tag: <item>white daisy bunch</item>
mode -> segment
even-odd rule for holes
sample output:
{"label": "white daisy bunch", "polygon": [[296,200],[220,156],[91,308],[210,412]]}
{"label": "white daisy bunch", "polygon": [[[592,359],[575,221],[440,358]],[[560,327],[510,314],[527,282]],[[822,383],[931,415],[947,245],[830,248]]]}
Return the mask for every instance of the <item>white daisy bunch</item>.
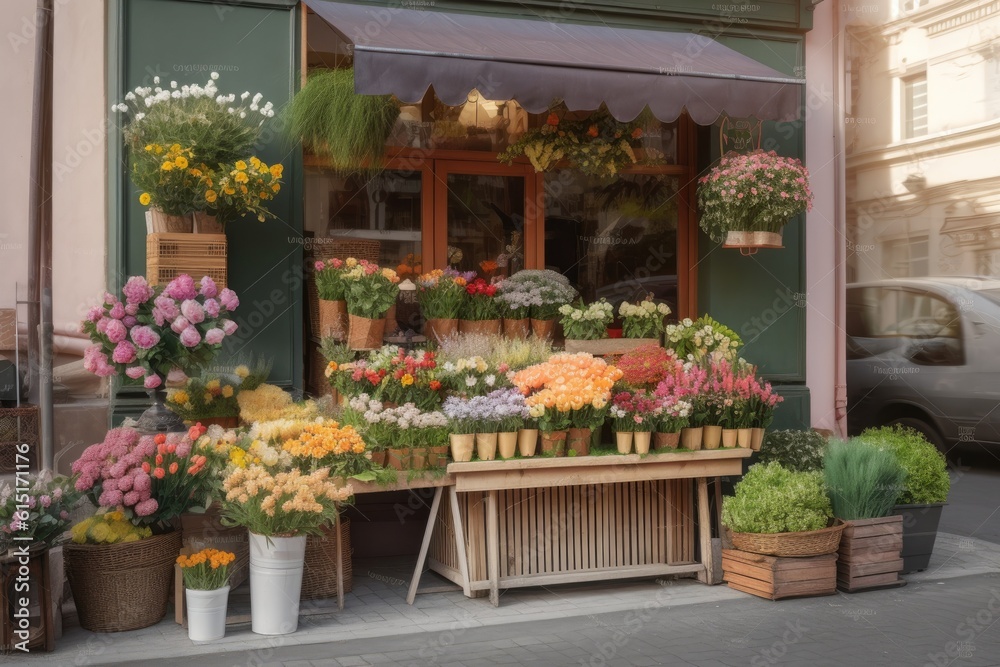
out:
{"label": "white daisy bunch", "polygon": [[560,307],[558,311],[562,316],[561,321],[566,339],[595,340],[607,337],[607,328],[614,318],[614,306],[602,298],[601,300],[587,305],[581,304],[577,306],[566,304]]}
{"label": "white daisy bunch", "polygon": [[647,338],[658,337],[663,333],[665,325],[665,317],[672,312],[666,303],[655,303],[651,298],[635,304],[624,301],[619,307],[618,312],[623,322],[623,335],[627,338]]}

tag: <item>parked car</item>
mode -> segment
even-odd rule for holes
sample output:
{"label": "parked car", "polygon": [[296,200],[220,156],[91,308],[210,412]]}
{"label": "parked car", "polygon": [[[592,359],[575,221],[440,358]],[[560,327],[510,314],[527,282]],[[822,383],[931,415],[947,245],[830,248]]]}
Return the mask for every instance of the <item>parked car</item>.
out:
{"label": "parked car", "polygon": [[1000,280],[981,277],[930,277],[887,280],[847,285],[847,362],[848,428],[851,435],[873,426],[902,424],[918,430],[945,453],[960,441],[1000,445]]}

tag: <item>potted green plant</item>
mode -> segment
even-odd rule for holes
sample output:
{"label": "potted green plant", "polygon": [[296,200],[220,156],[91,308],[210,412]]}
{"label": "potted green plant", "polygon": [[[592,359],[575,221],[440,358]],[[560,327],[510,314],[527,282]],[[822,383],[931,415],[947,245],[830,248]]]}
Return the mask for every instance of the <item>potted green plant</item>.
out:
{"label": "potted green plant", "polygon": [[950,488],[950,484],[945,457],[916,430],[900,425],[865,430],[859,437],[870,444],[889,450],[894,454],[905,472],[905,478],[892,513],[903,516],[903,574],[926,570],[932,554],[940,519]]}
{"label": "potted green plant", "polygon": [[789,470],[802,472],[819,471],[823,469],[824,452],[827,445],[827,438],[821,433],[811,430],[776,430],[766,434],[759,452],[759,462],[764,463],[777,462]]}
{"label": "potted green plant", "polygon": [[307,149],[329,161],[334,168],[348,172],[381,170],[385,144],[399,115],[400,105],[391,95],[357,95],[354,90],[354,68],[333,70],[322,69],[309,73],[306,84],[293,98],[289,112],[290,133],[300,139]]}
{"label": "potted green plant", "polygon": [[831,503],[826,491],[822,475],[818,472],[797,472],[786,469],[776,462],[754,465],[736,486],[734,495],[723,498],[722,520],[732,533],[734,547],[742,551],[775,556],[813,556],[833,553],[837,550],[844,525],[840,522],[831,523],[834,519]]}
{"label": "potted green plant", "polygon": [[348,346],[352,349],[359,350],[376,349],[381,347],[385,326],[385,314],[395,302],[399,292],[399,279],[394,270],[380,267],[376,264],[363,259],[348,258],[344,263],[348,270],[343,274],[346,286],[345,293],[349,318],[348,337]]}
{"label": "potted green plant", "polygon": [[719,164],[699,180],[698,201],[701,212],[699,224],[713,241],[725,243],[724,247],[742,248],[746,254],[751,254],[761,247],[782,248],[781,230],[791,217],[810,210],[813,196],[809,186],[809,173],[799,160],[778,156],[776,152],[757,150],[745,154],[729,153],[722,158]]}
{"label": "potted green plant", "polygon": [[832,441],[826,449],[823,472],[834,515],[846,523],[838,552],[838,586],[851,592],[900,584],[899,572],[904,565],[900,555],[902,547],[902,516],[891,514],[904,480],[905,472],[893,453],[856,438],[848,441]]}

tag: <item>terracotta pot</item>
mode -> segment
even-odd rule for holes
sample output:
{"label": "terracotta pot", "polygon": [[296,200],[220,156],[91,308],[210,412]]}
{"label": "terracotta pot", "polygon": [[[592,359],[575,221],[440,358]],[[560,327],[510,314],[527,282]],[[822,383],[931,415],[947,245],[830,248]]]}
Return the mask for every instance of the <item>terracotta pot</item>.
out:
{"label": "terracotta pot", "polygon": [[737,446],[743,448],[751,448],[751,428],[741,428],[737,430]]}
{"label": "terracotta pot", "polygon": [[239,416],[231,416],[229,417],[217,417],[203,418],[195,420],[195,423],[199,423],[207,427],[213,425],[217,425],[227,429],[237,428],[239,425]]}
{"label": "terracotta pot", "polygon": [[736,447],[737,441],[737,429],[723,428],[721,436],[721,441],[722,447],[728,448],[732,448]]}
{"label": "terracotta pot", "polygon": [[369,350],[381,347],[384,335],[385,325],[385,319],[371,319],[349,314],[348,347],[357,350]]}
{"label": "terracotta pot", "polygon": [[751,428],[751,443],[750,448],[754,451],[760,451],[765,433],[765,428]]}
{"label": "terracotta pot", "polygon": [[321,338],[331,337],[337,340],[343,340],[347,334],[349,323],[346,302],[345,300],[329,300],[319,299],[319,332]]}
{"label": "terracotta pot", "polygon": [[397,319],[397,310],[396,305],[394,302],[386,312],[384,317],[385,323],[385,332],[390,334],[398,332],[400,328]]}
{"label": "terracotta pot", "polygon": [[411,450],[410,469],[417,470],[425,470],[428,466],[428,447],[413,447]]}
{"label": "terracotta pot", "polygon": [[722,439],[722,427],[717,425],[707,425],[703,427],[702,441],[704,449],[717,449],[720,447]]}
{"label": "terracotta pot", "polygon": [[387,466],[398,470],[402,470],[408,468],[410,464],[411,454],[410,448],[388,448],[386,455],[386,460]]}
{"label": "terracotta pot", "polygon": [[541,434],[541,450],[543,454],[559,456],[565,456],[566,446],[567,431],[552,431],[548,432],[544,431]]}
{"label": "terracotta pot", "polygon": [[680,432],[666,433],[658,432],[654,434],[653,441],[653,446],[655,451],[675,450],[678,446],[680,438]]}
{"label": "terracotta pot", "polygon": [[515,431],[511,432],[504,432],[498,433],[498,452],[501,459],[509,459],[514,457],[517,450],[518,436],[518,432]]}
{"label": "terracotta pot", "polygon": [[616,442],[618,454],[627,454],[631,453],[634,434],[634,432],[620,432],[616,432]]}
{"label": "terracotta pot", "polygon": [[458,319],[429,319],[425,322],[424,331],[424,336],[430,340],[439,342],[448,337],[452,336],[458,332]]}
{"label": "terracotta pot", "polygon": [[437,445],[439,446],[428,447],[428,465],[432,468],[446,467],[448,460],[448,453],[449,447],[446,445]]}
{"label": "terracotta pot", "polygon": [[576,456],[589,456],[590,452],[590,443],[592,435],[592,429],[588,428],[569,428],[568,433],[566,451],[574,451]]}
{"label": "terracotta pot", "polygon": [[450,443],[451,457],[454,462],[466,462],[471,461],[475,439],[475,434],[449,434]]}
{"label": "terracotta pot", "polygon": [[469,320],[461,319],[459,322],[459,332],[464,333],[490,335],[500,335],[501,331],[501,320],[497,319],[489,320]]}
{"label": "terracotta pot", "polygon": [[386,460],[386,452],[383,450],[371,451],[372,456],[371,459],[374,464],[381,467],[384,467]]}
{"label": "terracotta pot", "polygon": [[348,405],[349,399],[348,395],[337,392],[336,396],[337,404],[342,407]]}
{"label": "terracotta pot", "polygon": [[531,331],[531,323],[529,318],[524,318],[520,319],[503,319],[503,333],[505,337],[512,339],[526,339]]}
{"label": "terracotta pot", "polygon": [[651,432],[645,431],[643,432],[635,432],[634,439],[635,452],[641,455],[645,455],[649,453],[651,440]]}
{"label": "terracotta pot", "polygon": [[553,340],[555,332],[556,319],[542,320],[531,318],[530,320],[532,333],[536,338],[548,340]]}
{"label": "terracotta pot", "polygon": [[494,431],[493,433],[477,433],[475,437],[476,449],[477,457],[481,460],[494,460],[496,456],[498,436]]}
{"label": "terracotta pot", "polygon": [[522,457],[531,457],[535,455],[538,439],[538,429],[521,429],[518,433],[518,451]]}
{"label": "terracotta pot", "polygon": [[680,438],[680,446],[685,449],[692,450],[698,450],[702,448],[703,431],[703,427],[689,427],[681,429]]}

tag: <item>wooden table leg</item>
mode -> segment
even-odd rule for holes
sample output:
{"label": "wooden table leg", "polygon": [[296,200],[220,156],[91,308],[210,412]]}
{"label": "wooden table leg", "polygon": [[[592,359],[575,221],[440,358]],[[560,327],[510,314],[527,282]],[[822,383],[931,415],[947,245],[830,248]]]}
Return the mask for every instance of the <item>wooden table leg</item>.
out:
{"label": "wooden table leg", "polygon": [[344,609],[344,579],[343,556],[341,528],[341,522],[339,512],[338,512],[335,519],[336,549],[337,602],[339,611]]}
{"label": "wooden table leg", "polygon": [[430,515],[427,522],[415,569],[412,576],[406,600],[408,604],[412,605],[416,596],[425,563],[428,550],[436,523],[443,487],[439,486],[435,490],[430,510]]}
{"label": "wooden table leg", "polygon": [[499,578],[499,536],[498,513],[498,492],[493,490],[488,493],[487,502],[487,562],[490,585],[490,600],[494,607],[499,606],[499,592],[498,588]]}
{"label": "wooden table leg", "polygon": [[707,484],[707,478],[701,477],[697,479],[697,505],[699,529],[699,541],[701,556],[701,561],[705,569],[698,577],[700,581],[711,585],[714,580],[714,564],[712,556],[711,523]]}
{"label": "wooden table leg", "polygon": [[456,491],[454,486],[448,487],[449,501],[451,512],[453,532],[455,538],[457,555],[462,581],[462,586],[464,595],[471,598],[472,594],[470,586],[470,570],[468,560],[468,555],[464,529]]}

